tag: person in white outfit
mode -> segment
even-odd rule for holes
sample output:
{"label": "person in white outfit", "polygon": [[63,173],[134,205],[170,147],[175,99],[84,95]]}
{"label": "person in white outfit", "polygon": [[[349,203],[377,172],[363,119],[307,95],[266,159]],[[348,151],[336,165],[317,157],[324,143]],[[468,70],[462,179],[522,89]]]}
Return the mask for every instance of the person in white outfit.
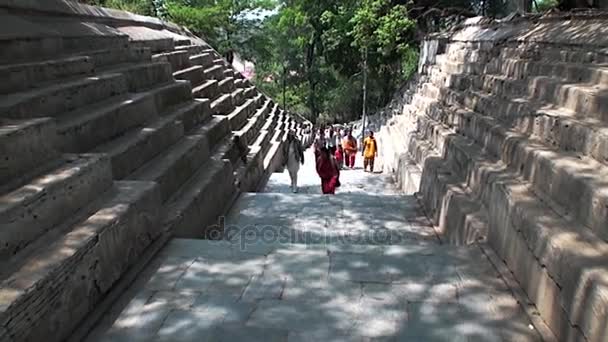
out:
{"label": "person in white outfit", "polygon": [[293,131],[289,131],[286,142],[284,145],[283,153],[285,162],[291,179],[291,186],[292,192],[297,193],[297,174],[300,168],[300,164],[304,164],[304,153],[303,148],[301,143]]}

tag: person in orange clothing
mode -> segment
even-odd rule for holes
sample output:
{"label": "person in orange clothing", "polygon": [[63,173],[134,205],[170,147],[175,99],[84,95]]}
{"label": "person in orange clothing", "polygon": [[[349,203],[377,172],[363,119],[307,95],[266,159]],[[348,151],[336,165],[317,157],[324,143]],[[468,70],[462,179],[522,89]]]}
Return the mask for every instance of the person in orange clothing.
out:
{"label": "person in orange clothing", "polygon": [[367,171],[368,164],[370,168],[370,172],[373,173],[375,157],[377,157],[378,152],[378,148],[377,143],[373,135],[373,133],[370,129],[368,136],[364,141],[363,146],[363,153],[362,153],[364,160],[364,172],[368,172]]}
{"label": "person in orange clothing", "polygon": [[345,155],[345,163],[347,167],[354,168],[357,151],[357,143],[356,139],[352,136],[352,132],[350,129],[347,134],[342,143],[343,148]]}

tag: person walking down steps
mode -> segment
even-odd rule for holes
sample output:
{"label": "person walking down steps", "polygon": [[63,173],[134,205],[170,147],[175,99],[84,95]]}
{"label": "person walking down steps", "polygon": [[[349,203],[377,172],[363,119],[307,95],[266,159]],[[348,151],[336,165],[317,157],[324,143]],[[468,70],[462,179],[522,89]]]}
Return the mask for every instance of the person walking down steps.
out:
{"label": "person walking down steps", "polygon": [[300,166],[300,164],[304,164],[304,151],[300,140],[296,137],[295,132],[291,130],[288,132],[287,141],[284,145],[283,154],[284,158],[289,174],[291,181],[291,189],[294,194],[298,191],[297,184],[297,176]]}
{"label": "person walking down steps", "polygon": [[357,152],[357,142],[353,135],[350,129],[347,134],[342,143],[345,154],[345,161],[346,167],[353,169],[355,165],[355,160]]}
{"label": "person walking down steps", "polygon": [[377,141],[375,139],[372,131],[370,130],[367,138],[365,138],[363,145],[363,150],[362,154],[364,159],[364,172],[368,172],[367,171],[368,164],[370,168],[369,172],[374,173],[374,165],[375,157],[377,157],[378,151]]}
{"label": "person walking down steps", "polygon": [[327,147],[322,147],[319,151],[317,155],[316,164],[316,169],[318,174],[321,179],[321,186],[323,194],[335,194],[336,188],[340,186],[339,177],[340,174],[338,166],[333,155],[332,155]]}

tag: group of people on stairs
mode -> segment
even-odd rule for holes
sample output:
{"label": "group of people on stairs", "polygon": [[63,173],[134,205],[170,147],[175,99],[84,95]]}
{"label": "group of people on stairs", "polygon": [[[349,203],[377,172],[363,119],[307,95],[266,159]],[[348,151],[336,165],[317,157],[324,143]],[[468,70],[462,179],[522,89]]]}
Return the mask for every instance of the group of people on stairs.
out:
{"label": "group of people on stairs", "polygon": [[[322,194],[335,194],[336,188],[340,187],[340,171],[346,168],[354,169],[358,146],[356,138],[352,134],[352,130],[340,131],[336,131],[333,127],[329,126],[327,130],[320,128],[314,140],[313,146],[317,173],[321,179]],[[288,170],[291,181],[291,186],[292,192],[297,193],[297,176],[300,166],[304,164],[304,150],[303,145],[292,130],[288,134],[286,143],[283,148],[283,160]],[[371,130],[364,140],[362,148],[362,154],[364,162],[364,172],[369,172],[373,172],[374,168],[374,161],[378,154],[378,145]]]}

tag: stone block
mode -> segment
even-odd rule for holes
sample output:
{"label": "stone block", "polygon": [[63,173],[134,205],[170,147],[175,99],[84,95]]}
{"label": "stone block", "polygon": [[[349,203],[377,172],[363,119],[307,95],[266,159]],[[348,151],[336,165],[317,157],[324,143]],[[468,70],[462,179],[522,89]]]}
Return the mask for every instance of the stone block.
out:
{"label": "stone block", "polygon": [[58,166],[48,172],[33,179],[27,184],[3,195],[3,203],[0,207],[0,222],[4,228],[0,233],[3,243],[0,249],[1,254],[6,263],[13,256],[60,223],[68,219],[88,203],[92,201],[101,193],[105,192],[112,184],[111,164],[108,158],[102,155],[73,155],[63,157]]}
{"label": "stone block", "polygon": [[126,77],[120,74],[109,74],[88,78],[84,78],[69,82],[65,82],[54,86],[38,89],[31,90],[20,94],[12,94],[4,97],[0,102],[0,109],[6,117],[17,118],[22,118],[48,116],[52,116],[81,107],[81,106],[114,96],[126,93],[128,87]]}
{"label": "stone block", "polygon": [[126,177],[126,179],[152,181],[158,183],[163,202],[167,201],[190,177],[199,167],[209,159],[210,155],[209,143],[206,136],[198,135],[193,135],[184,137],[173,146],[132,174]]}
{"label": "stone block", "polygon": [[197,87],[193,87],[192,92],[194,97],[199,98],[206,98],[210,100],[215,100],[222,93],[219,88],[218,81],[216,80],[208,80]]}
{"label": "stone block", "polygon": [[49,118],[34,119],[21,121],[14,121],[4,120],[0,121],[0,158],[3,162],[3,166],[0,170],[0,184],[6,184],[12,179],[23,176],[23,174],[37,167],[42,165],[58,156],[58,151],[56,145],[57,140],[55,123]]}

